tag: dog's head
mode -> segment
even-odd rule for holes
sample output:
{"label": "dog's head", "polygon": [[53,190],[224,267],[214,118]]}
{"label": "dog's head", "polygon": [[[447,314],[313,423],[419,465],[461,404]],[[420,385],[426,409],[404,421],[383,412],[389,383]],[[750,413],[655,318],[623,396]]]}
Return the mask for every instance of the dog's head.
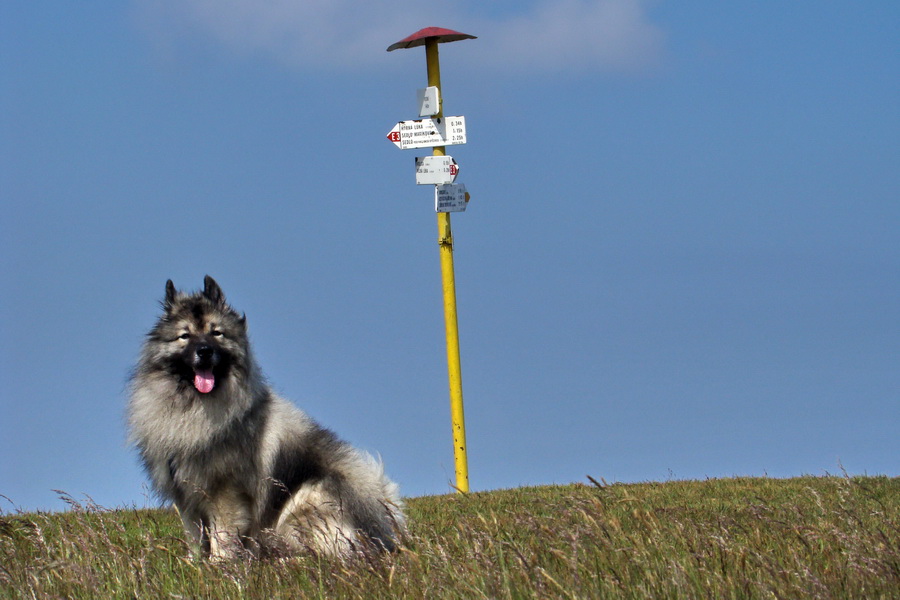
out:
{"label": "dog's head", "polygon": [[247,353],[247,341],[246,318],[233,310],[226,302],[222,290],[213,278],[206,275],[202,292],[188,294],[178,291],[171,280],[167,281],[165,297],[163,303],[164,314],[149,335],[151,341],[157,350],[153,361],[187,386],[189,382],[201,394],[209,394],[218,389],[227,378],[246,371]]}

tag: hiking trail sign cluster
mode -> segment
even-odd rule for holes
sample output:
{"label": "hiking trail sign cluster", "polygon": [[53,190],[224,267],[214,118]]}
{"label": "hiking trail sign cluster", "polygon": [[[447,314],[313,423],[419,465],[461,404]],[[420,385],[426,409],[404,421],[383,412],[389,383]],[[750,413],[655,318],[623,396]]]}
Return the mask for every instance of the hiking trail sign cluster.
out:
{"label": "hiking trail sign cluster", "polygon": [[461,116],[444,117],[440,87],[440,70],[437,44],[475,38],[475,36],[441,28],[429,26],[390,46],[387,50],[425,46],[428,82],[426,88],[418,90],[417,97],[420,119],[398,122],[386,137],[400,149],[432,148],[432,156],[417,157],[415,161],[416,184],[433,185],[438,225],[446,334],[451,419],[456,477],[455,489],[461,493],[469,492],[469,485],[456,304],[455,281],[453,261],[453,240],[450,222],[450,212],[464,212],[470,198],[465,186],[455,182],[459,171],[458,163],[444,151],[446,146],[465,144],[467,140],[465,118]]}

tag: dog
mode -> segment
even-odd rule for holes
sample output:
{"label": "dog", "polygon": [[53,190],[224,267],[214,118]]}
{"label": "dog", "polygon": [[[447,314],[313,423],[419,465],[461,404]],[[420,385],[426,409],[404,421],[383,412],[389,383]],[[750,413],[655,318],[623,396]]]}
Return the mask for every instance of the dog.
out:
{"label": "dog", "polygon": [[308,551],[341,557],[369,549],[394,551],[406,526],[398,488],[384,473],[381,462],[347,444],[269,388],[253,356],[248,339],[246,317],[230,307],[214,278],[205,276],[203,292],[185,293],[177,290],[170,279],[166,284],[162,315],[148,333],[131,380],[127,417],[131,440],[158,496],[174,504],[195,550],[214,559],[232,559],[247,553],[258,556],[272,549],[293,554]]}

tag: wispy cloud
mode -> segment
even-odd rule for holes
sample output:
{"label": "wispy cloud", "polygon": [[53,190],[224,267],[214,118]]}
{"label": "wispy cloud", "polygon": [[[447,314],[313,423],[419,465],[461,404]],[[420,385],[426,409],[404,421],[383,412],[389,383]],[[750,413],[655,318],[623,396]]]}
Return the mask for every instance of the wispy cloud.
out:
{"label": "wispy cloud", "polygon": [[506,9],[493,17],[475,16],[468,2],[427,3],[422,0],[137,0],[141,16],[157,40],[179,48],[186,40],[207,39],[241,53],[262,54],[283,63],[306,68],[369,68],[387,62],[386,46],[420,28],[434,25],[461,30],[479,36],[478,46],[461,53],[475,68],[524,70],[642,70],[657,63],[663,52],[665,33],[648,19],[645,0],[540,0]]}

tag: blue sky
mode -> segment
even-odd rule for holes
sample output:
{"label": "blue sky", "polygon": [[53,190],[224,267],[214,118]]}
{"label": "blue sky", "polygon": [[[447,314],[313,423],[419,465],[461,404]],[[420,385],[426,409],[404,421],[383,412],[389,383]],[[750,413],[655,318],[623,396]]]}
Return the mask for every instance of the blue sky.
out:
{"label": "blue sky", "polygon": [[453,215],[463,376],[472,490],[599,479],[629,481],[840,472],[900,475],[900,108],[900,4],[893,2],[746,3],[601,0],[471,2],[133,0],[129,2],[5,2],[0,7],[0,287],[0,492],[4,510],[62,509],[55,489],[111,507],[152,503],[123,426],[127,378],[170,277],[181,288],[197,289],[206,273],[216,277],[232,304],[246,313],[257,355],[274,388],[357,446],[379,453],[406,496],[445,493],[453,479],[440,275],[432,191],[414,183],[414,150],[400,151],[384,138],[396,121],[416,118],[415,91],[426,83],[422,48],[386,53],[387,46],[425,26],[441,26],[479,36],[440,47],[445,112],[467,118],[468,145],[448,148],[473,198],[466,213]]}

